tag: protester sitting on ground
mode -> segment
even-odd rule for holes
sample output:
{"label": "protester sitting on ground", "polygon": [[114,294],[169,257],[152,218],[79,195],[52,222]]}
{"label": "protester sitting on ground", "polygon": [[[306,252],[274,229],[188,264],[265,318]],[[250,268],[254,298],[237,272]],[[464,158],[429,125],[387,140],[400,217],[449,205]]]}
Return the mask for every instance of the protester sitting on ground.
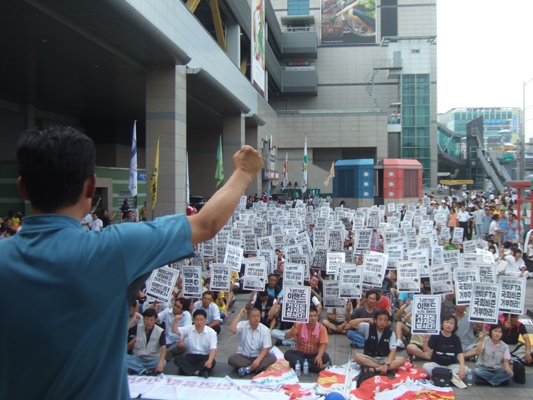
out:
{"label": "protester sitting on ground", "polygon": [[423,364],[423,370],[431,376],[435,367],[443,367],[451,370],[453,373],[458,374],[460,379],[465,379],[468,368],[465,365],[465,361],[460,338],[455,334],[458,328],[457,318],[453,315],[445,315],[442,320],[440,335],[423,335],[424,344],[423,351],[426,353],[432,350],[431,362]]}
{"label": "protester sitting on ground", "polygon": [[249,299],[245,306],[245,309],[248,310],[255,308],[260,311],[260,315],[261,323],[271,330],[275,328],[277,324],[277,320],[271,311],[273,305],[277,303],[277,299],[270,295],[269,295],[267,291],[262,291],[257,293],[257,295],[253,292],[251,292]]}
{"label": "protester sitting on ground", "polygon": [[284,354],[284,358],[289,362],[291,369],[295,367],[297,361],[303,366],[304,360],[307,359],[310,372],[319,372],[324,369],[326,364],[330,361],[330,357],[326,351],[328,342],[328,336],[326,328],[322,325],[318,323],[318,313],[316,307],[310,307],[309,316],[309,323],[295,323],[291,329],[285,333],[285,339],[289,339],[294,338],[296,343],[296,349],[287,350]]}
{"label": "protester sitting on ground", "polygon": [[[232,321],[228,329],[231,333],[240,334],[240,340],[237,352],[229,356],[228,360],[228,364],[237,369],[245,367],[251,367],[251,371],[255,372],[259,372],[265,369],[276,361],[276,356],[270,352],[272,345],[270,334],[270,330],[264,325],[260,323],[261,318],[260,311],[256,308],[252,308],[248,310],[242,309]],[[240,321],[240,319],[247,313],[248,321]]]}
{"label": "protester sitting on ground", "polygon": [[165,331],[167,351],[166,360],[169,361],[177,355],[184,351],[184,346],[177,347],[181,336],[173,333],[171,328],[173,324],[176,315],[181,315],[182,317],[178,325],[180,327],[188,326],[192,325],[192,319],[190,313],[189,314],[190,301],[182,297],[177,299],[174,303],[172,308],[166,308],[158,314],[158,319],[161,324],[165,323]]}
{"label": "protester sitting on ground", "polygon": [[424,335],[418,334],[412,334],[410,337],[409,343],[406,348],[406,350],[410,357],[412,361],[419,360],[423,360],[430,361],[432,354],[431,348],[424,352]]}
{"label": "protester sitting on ground", "polygon": [[[383,288],[381,287],[372,287],[373,290],[377,292],[378,300],[375,305],[376,310],[384,310],[388,312],[390,316],[392,312],[391,309],[391,302],[389,298],[385,296],[383,296]],[[364,299],[363,298],[363,303],[360,305],[362,306],[366,300]]]}
{"label": "protester sitting on ground", "polygon": [[[533,362],[533,358],[531,354],[531,342],[525,325],[520,322],[517,314],[504,313],[499,317],[499,321],[503,328],[502,341],[510,346],[510,349],[513,355],[524,359],[526,363],[530,364]],[[522,335],[525,344],[522,346],[519,342],[520,335]]]}
{"label": "protester sitting on ground", "polygon": [[329,334],[337,333],[342,334],[346,334],[347,332],[346,326],[349,324],[346,320],[346,307],[327,307],[327,319],[323,319],[322,323],[327,329]]}
{"label": "protester sitting on ground", "polygon": [[508,345],[501,340],[504,327],[500,324],[490,326],[488,338],[485,336],[485,332],[481,332],[479,336],[479,342],[476,347],[478,358],[474,372],[476,379],[476,385],[489,384],[493,386],[508,385],[510,380],[514,376],[509,361],[511,358]]}
{"label": "protester sitting on ground", "polygon": [[411,297],[406,297],[406,302],[399,308],[395,314],[396,319],[397,319],[395,327],[396,343],[396,349],[405,349],[405,345],[404,338],[408,338],[410,334],[411,330],[411,319],[412,315],[411,306]]}
{"label": "protester sitting on ground", "polygon": [[320,303],[321,301],[322,303],[322,292],[323,294],[322,287],[322,283],[319,277],[319,276],[316,275],[311,277],[309,280],[308,286],[312,287],[311,288],[311,295],[316,297]]}
{"label": "protester sitting on ground", "polygon": [[270,296],[271,295],[279,301],[283,296],[283,292],[281,287],[277,285],[278,281],[278,277],[276,274],[272,273],[268,275],[266,290]]}
{"label": "protester sitting on ground", "polygon": [[196,309],[193,314],[193,325],[181,327],[179,327],[179,323],[182,318],[179,314],[175,316],[172,329],[173,333],[181,335],[180,341],[185,343],[188,354],[184,355],[179,355],[174,358],[174,364],[179,367],[178,374],[182,375],[191,376],[196,375],[208,378],[210,370],[214,368],[216,364],[215,358],[217,350],[217,334],[213,329],[206,325],[207,312],[203,309]]}
{"label": "protester sitting on ground", "polygon": [[364,336],[365,340],[364,349],[364,353],[356,353],[354,356],[354,361],[364,367],[370,368],[372,372],[384,375],[390,372],[394,372],[405,363],[405,358],[396,356],[396,337],[393,331],[388,327],[390,320],[390,316],[386,310],[380,310],[375,313],[373,322],[360,322],[357,327]]}
{"label": "protester sitting on ground", "polygon": [[195,302],[194,304],[193,313],[198,310],[204,310],[206,313],[206,322],[207,326],[211,328],[218,334],[222,331],[220,325],[223,321],[220,316],[220,311],[216,304],[213,303],[214,297],[214,293],[210,291],[207,291],[203,293],[201,300]]}
{"label": "protester sitting on ground", "polygon": [[475,334],[483,329],[483,323],[474,323],[469,321],[469,313],[468,306],[464,305],[455,305],[455,316],[458,322],[456,334],[460,339],[465,360],[467,360],[472,357],[475,357],[476,353],[476,348],[478,341],[475,336]]}
{"label": "protester sitting on ground", "polygon": [[501,260],[497,267],[497,271],[499,275],[511,276],[526,277],[529,279],[533,277],[533,273],[528,272],[524,261],[522,257],[522,251],[519,249],[511,249],[511,255],[507,255],[501,252]]}
{"label": "protester sitting on ground", "polygon": [[443,296],[441,304],[441,314],[442,316],[447,315],[453,315],[455,312],[455,295],[454,293],[450,293]]}
{"label": "protester sitting on ground", "polygon": [[378,296],[377,292],[373,290],[368,290],[365,295],[366,302],[363,306],[359,307],[352,311],[352,306],[351,302],[348,302],[346,310],[346,320],[349,324],[345,327],[348,329],[347,336],[351,341],[351,347],[364,348],[364,335],[355,328],[362,322],[373,322],[375,314],[378,310],[374,307],[378,300]]}
{"label": "protester sitting on ground", "polygon": [[[142,375],[157,375],[163,371],[165,366],[166,346],[164,330],[155,324],[157,317],[157,312],[153,309],[149,308],[143,312],[143,322],[130,328],[127,334],[134,337],[127,345],[133,348],[133,355],[127,354],[126,359],[128,373]],[[133,316],[134,322],[139,316]]]}

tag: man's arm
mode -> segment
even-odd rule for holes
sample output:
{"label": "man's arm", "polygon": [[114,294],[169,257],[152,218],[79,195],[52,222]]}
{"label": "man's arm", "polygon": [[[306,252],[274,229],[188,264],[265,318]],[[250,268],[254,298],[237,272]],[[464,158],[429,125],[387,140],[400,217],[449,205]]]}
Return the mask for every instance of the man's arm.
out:
{"label": "man's arm", "polygon": [[358,318],[351,320],[349,323],[350,328],[357,329],[359,329],[359,325],[364,322],[369,323],[369,324],[374,322],[373,318]]}
{"label": "man's arm", "polygon": [[228,328],[229,331],[233,333],[237,333],[237,326],[240,320],[247,312],[247,311],[244,307],[235,317]]}
{"label": "man's arm", "polygon": [[211,349],[208,360],[204,363],[205,367],[210,368],[212,367],[213,360],[214,360],[216,355],[217,349],[215,348],[213,349]]}
{"label": "man's arm", "polygon": [[323,356],[325,352],[327,347],[327,343],[322,343],[324,344],[320,344],[319,348],[318,353],[315,359],[315,363],[319,368],[323,368]]}
{"label": "man's arm", "polygon": [[[162,345],[160,351],[160,358],[158,364],[156,368],[156,372],[163,372],[165,364],[165,359],[167,351],[166,345]],[[164,335],[164,332],[162,332],[162,335]]]}
{"label": "man's arm", "polygon": [[531,364],[533,360],[531,354],[531,344],[529,336],[530,335],[526,333],[522,335],[524,339],[525,342],[526,352],[525,358],[528,364]]}
{"label": "man's arm", "polygon": [[263,348],[259,355],[258,356],[254,361],[251,366],[252,370],[256,370],[259,366],[264,357],[269,353],[270,349],[268,346],[267,348]]}
{"label": "man's arm", "polygon": [[245,146],[233,156],[234,169],[233,173],[225,185],[215,193],[211,199],[205,204],[199,213],[188,217],[191,227],[193,244],[201,243],[214,237],[229,219],[232,215],[242,195],[252,180],[259,172],[263,166],[263,161],[261,155],[250,146]]}

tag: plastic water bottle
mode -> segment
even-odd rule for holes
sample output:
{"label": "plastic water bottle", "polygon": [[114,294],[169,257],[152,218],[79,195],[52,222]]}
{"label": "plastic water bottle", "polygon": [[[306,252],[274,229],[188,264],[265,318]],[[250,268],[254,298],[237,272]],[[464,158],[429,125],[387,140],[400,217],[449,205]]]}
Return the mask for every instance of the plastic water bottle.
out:
{"label": "plastic water bottle", "polygon": [[308,375],[309,373],[309,367],[308,360],[306,359],[304,359],[303,368],[303,373],[304,375]]}
{"label": "plastic water bottle", "polygon": [[301,361],[297,360],[295,366],[295,370],[296,376],[300,376],[301,374],[301,367],[300,362]]}
{"label": "plastic water bottle", "polygon": [[466,378],[467,382],[466,383],[468,387],[471,387],[473,384],[473,376],[471,371],[469,371]]}
{"label": "plastic water bottle", "polygon": [[251,366],[247,366],[249,367],[242,367],[238,369],[239,376],[243,377],[251,372]]}

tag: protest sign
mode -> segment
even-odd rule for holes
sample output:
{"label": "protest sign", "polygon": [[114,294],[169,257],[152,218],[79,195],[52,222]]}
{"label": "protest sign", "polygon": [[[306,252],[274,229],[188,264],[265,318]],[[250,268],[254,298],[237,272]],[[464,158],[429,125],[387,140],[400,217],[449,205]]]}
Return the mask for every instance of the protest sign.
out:
{"label": "protest sign", "polygon": [[257,250],[257,238],[255,234],[253,233],[246,233],[248,234],[243,234],[244,252],[247,254],[255,254]]}
{"label": "protest sign", "polygon": [[227,242],[227,246],[233,246],[238,248],[242,248],[242,240],[240,239],[229,238]]}
{"label": "protest sign", "polygon": [[501,288],[499,306],[499,313],[506,313],[517,314],[519,315],[524,314],[524,310],[526,289],[526,279],[521,277],[501,276],[500,281]]}
{"label": "protest sign", "polygon": [[476,268],[461,268],[454,271],[455,293],[456,305],[470,305],[472,298],[473,282],[479,282],[479,270]]}
{"label": "protest sign", "polygon": [[211,277],[210,290],[215,291],[224,291],[226,292],[230,290],[231,274],[232,273],[230,265],[219,263],[212,263],[211,266]]}
{"label": "protest sign", "polygon": [[446,214],[442,213],[436,213],[434,216],[434,220],[436,227],[444,227],[446,226],[447,218]]}
{"label": "protest sign", "polygon": [[243,249],[239,247],[228,245],[226,248],[224,259],[224,264],[229,264],[234,271],[240,272],[242,262],[243,258]]}
{"label": "protest sign", "polygon": [[438,265],[433,265],[429,267],[430,275],[431,293],[435,295],[440,294],[446,294],[453,293],[453,278],[451,266],[450,264],[442,264]]}
{"label": "protest sign", "polygon": [[363,216],[355,216],[353,222],[353,228],[356,229],[362,229],[366,226],[364,224],[365,220],[365,217]]}
{"label": "protest sign", "polygon": [[472,302],[469,314],[469,321],[476,323],[483,323],[498,324],[498,311],[500,292],[501,286],[497,284],[475,282],[473,285],[473,291]]}
{"label": "protest sign", "polygon": [[393,213],[397,210],[396,209],[395,203],[389,203],[387,206],[388,213],[389,212]]}
{"label": "protest sign", "polygon": [[202,281],[201,268],[197,266],[182,266],[182,276],[183,296],[188,297],[198,298],[202,296]]}
{"label": "protest sign", "polygon": [[257,257],[263,257],[265,260],[267,264],[267,275],[271,273],[273,273],[273,271],[277,269],[278,258],[274,250],[273,250],[259,249],[261,250],[257,250]]}
{"label": "protest sign", "polygon": [[453,232],[453,238],[452,236],[453,243],[457,244],[461,244],[463,241],[464,232],[464,228],[460,227],[454,227]]}
{"label": "protest sign", "polygon": [[285,286],[283,294],[282,315],[282,321],[287,322],[302,322],[309,323],[309,312],[311,297],[311,287],[305,286]]}
{"label": "protest sign", "polygon": [[435,265],[444,263],[443,258],[444,249],[443,246],[433,246],[430,248],[431,254],[431,264]]}
{"label": "protest sign", "polygon": [[336,272],[336,268],[337,264],[346,262],[345,261],[345,254],[342,252],[334,253],[328,252],[327,255],[326,268],[326,272],[329,276],[329,274],[333,274]]}
{"label": "protest sign", "polygon": [[340,297],[343,298],[357,299],[361,298],[362,292],[362,283],[363,267],[352,264],[345,263],[341,265],[340,284]]}
{"label": "protest sign", "polygon": [[344,241],[345,233],[344,228],[340,229],[336,228],[337,229],[330,229],[329,234],[328,242],[328,246],[331,252],[342,252],[344,248]]}
{"label": "protest sign", "polygon": [[462,268],[477,268],[478,265],[484,263],[482,254],[481,256],[475,253],[474,254],[470,253],[466,254],[464,252],[461,256],[462,260]]}
{"label": "protest sign", "polygon": [[324,271],[326,270],[327,258],[328,248],[324,246],[317,246],[315,245],[312,258],[311,264],[311,268]]}
{"label": "protest sign", "polygon": [[365,255],[363,263],[363,277],[362,284],[377,287],[381,287],[384,278],[388,257],[386,254],[380,253],[370,253]]}
{"label": "protest sign", "polygon": [[259,249],[266,250],[274,250],[274,245],[272,236],[264,236],[266,237],[262,237],[258,238],[258,245]]}
{"label": "protest sign", "polygon": [[285,255],[287,256],[292,255],[303,254],[303,252],[302,245],[298,244],[297,244],[290,246],[286,247],[285,251]]}
{"label": "protest sign", "polygon": [[346,300],[340,298],[340,282],[336,280],[324,280],[323,283],[323,299],[324,307],[344,307]]}
{"label": "protest sign", "polygon": [[146,294],[160,302],[169,303],[172,297],[173,289],[179,274],[179,271],[175,269],[167,267],[162,267],[152,271],[150,276],[146,283]]}
{"label": "protest sign", "polygon": [[216,240],[212,239],[206,241],[202,243],[202,252],[204,257],[209,258],[215,257],[215,241]]}
{"label": "protest sign", "polygon": [[388,260],[387,269],[397,269],[397,263],[399,260],[403,260],[404,256],[404,243],[388,243],[390,244],[385,244],[384,248],[384,252],[389,256]]}
{"label": "protest sign", "polygon": [[315,229],[313,232],[313,243],[315,247],[318,246],[322,246],[327,247],[329,243],[329,239],[328,230],[325,229],[321,230]]}
{"label": "protest sign", "polygon": [[397,286],[399,292],[409,292],[420,293],[420,284],[419,265],[417,260],[399,260],[397,263]]}
{"label": "protest sign", "polygon": [[419,273],[420,277],[429,277],[429,262],[428,249],[409,249],[407,252],[408,260],[414,260],[418,261]]}
{"label": "protest sign", "polygon": [[441,322],[440,324],[441,315],[440,317],[441,305],[441,296],[435,295],[413,295],[412,312],[412,334],[420,334],[439,335]]}
{"label": "protest sign", "polygon": [[404,221],[408,222],[412,222],[415,216],[415,213],[411,210],[407,210],[405,213],[403,220]]}
{"label": "protest sign", "polygon": [[190,258],[190,265],[194,266],[198,266],[202,268],[204,268],[204,264],[203,255],[201,252],[197,251],[195,251],[193,257]]}
{"label": "protest sign", "polygon": [[283,286],[303,286],[305,278],[305,265],[303,264],[290,263],[286,263],[283,270]]}
{"label": "protest sign", "polygon": [[461,268],[462,266],[461,260],[462,261],[460,250],[445,250],[442,254],[442,259],[444,264],[450,264],[452,269],[452,271],[457,268]]}
{"label": "protest sign", "polygon": [[479,271],[479,282],[484,283],[489,283],[496,284],[497,282],[496,265],[494,264],[478,264],[477,267]]}
{"label": "protest sign", "polygon": [[302,264],[305,266],[305,280],[307,280],[310,278],[309,273],[310,258],[308,254],[292,254],[288,256],[288,261],[289,263]]}
{"label": "protest sign", "polygon": [[463,254],[476,253],[477,243],[477,241],[473,240],[463,241]]}
{"label": "protest sign", "polygon": [[354,248],[359,249],[370,250],[371,246],[372,233],[372,229],[356,229],[355,231],[354,244]]}
{"label": "protest sign", "polygon": [[265,291],[266,277],[266,261],[258,258],[247,258],[244,262],[245,266],[245,270],[243,286],[243,290],[261,291]]}
{"label": "protest sign", "polygon": [[380,220],[379,210],[372,210],[368,213],[367,222],[367,227],[370,228],[379,228]]}

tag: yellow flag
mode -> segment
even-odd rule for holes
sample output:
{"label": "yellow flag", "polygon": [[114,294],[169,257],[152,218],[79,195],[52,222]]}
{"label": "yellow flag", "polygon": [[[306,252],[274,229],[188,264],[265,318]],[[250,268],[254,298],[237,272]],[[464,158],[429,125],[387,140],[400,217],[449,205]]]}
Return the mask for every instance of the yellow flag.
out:
{"label": "yellow flag", "polygon": [[329,185],[329,181],[335,176],[334,169],[334,162],[332,162],[332,166],[331,167],[330,172],[325,182],[324,181],[324,186],[328,186]]}
{"label": "yellow flag", "polygon": [[156,148],[156,152],[154,161],[154,165],[152,173],[151,178],[150,188],[152,196],[152,205],[151,209],[153,212],[157,198],[158,178],[159,156],[159,137],[158,139]]}

